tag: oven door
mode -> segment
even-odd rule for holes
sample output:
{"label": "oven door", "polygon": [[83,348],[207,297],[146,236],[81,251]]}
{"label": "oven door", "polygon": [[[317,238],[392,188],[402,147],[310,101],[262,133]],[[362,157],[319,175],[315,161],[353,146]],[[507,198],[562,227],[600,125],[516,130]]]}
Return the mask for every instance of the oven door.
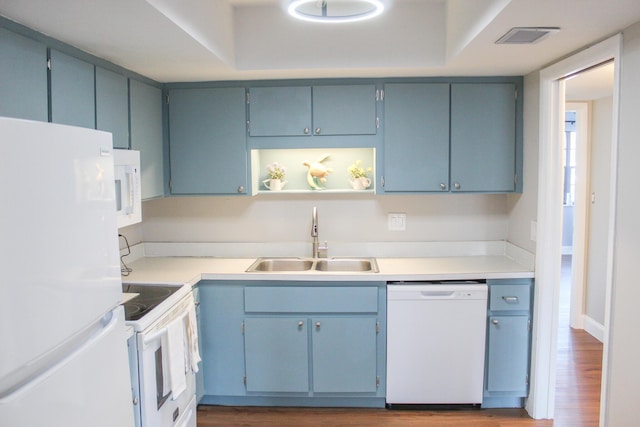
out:
{"label": "oven door", "polygon": [[141,427],[163,427],[174,426],[181,418],[183,414],[189,412],[189,406],[195,395],[195,374],[189,369],[185,374],[186,389],[174,399],[169,382],[169,348],[167,348],[167,336],[169,325],[177,319],[185,319],[189,303],[193,303],[192,295],[190,295],[178,303],[148,329],[138,333],[138,356],[139,364],[141,423]]}

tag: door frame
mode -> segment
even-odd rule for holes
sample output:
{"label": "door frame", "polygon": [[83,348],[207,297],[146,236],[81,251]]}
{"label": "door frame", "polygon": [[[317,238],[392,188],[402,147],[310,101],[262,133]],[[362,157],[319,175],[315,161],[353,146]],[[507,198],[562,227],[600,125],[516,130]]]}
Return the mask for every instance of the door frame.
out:
{"label": "door frame", "polygon": [[585,301],[585,292],[587,276],[587,257],[589,217],[588,203],[590,183],[590,164],[591,138],[589,129],[591,102],[565,102],[566,108],[577,112],[576,169],[576,197],[574,206],[572,263],[571,282],[570,327],[577,329],[584,329]]}
{"label": "door frame", "polygon": [[[540,71],[540,117],[538,186],[537,237],[535,274],[536,278],[530,390],[526,405],[527,412],[535,419],[553,418],[555,407],[556,362],[562,244],[562,179],[562,146],[557,143],[563,136],[565,92],[565,78],[612,59],[615,65],[613,105],[611,191],[605,314],[605,325],[602,390],[606,390],[608,384],[607,379],[608,347],[611,300],[615,207],[617,180],[618,114],[622,34],[618,34]],[[600,424],[606,418],[606,394],[601,392]]]}

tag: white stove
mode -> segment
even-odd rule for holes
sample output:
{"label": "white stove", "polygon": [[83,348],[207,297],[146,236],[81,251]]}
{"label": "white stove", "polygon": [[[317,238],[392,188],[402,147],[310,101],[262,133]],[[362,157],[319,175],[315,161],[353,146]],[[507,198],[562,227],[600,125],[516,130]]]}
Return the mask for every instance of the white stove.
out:
{"label": "white stove", "polygon": [[187,285],[175,284],[124,283],[122,283],[123,294],[138,294],[124,303],[126,324],[133,327],[135,331],[142,331],[150,326],[178,302],[191,293],[191,287]]}
{"label": "white stove", "polygon": [[197,346],[193,347],[193,341],[197,342],[194,301],[191,289],[189,285],[141,284],[122,283],[125,295],[136,295],[124,304],[127,325],[133,328],[134,334],[129,340],[129,351],[133,397],[136,427],[196,427],[195,374],[199,357]]}

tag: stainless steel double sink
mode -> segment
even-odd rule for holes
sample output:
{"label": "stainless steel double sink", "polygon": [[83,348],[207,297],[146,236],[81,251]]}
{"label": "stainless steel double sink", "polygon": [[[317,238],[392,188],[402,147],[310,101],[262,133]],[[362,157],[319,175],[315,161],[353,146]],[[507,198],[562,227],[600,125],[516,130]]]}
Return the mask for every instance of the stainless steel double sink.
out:
{"label": "stainless steel double sink", "polygon": [[351,272],[378,273],[379,271],[375,258],[353,258],[349,257],[317,258],[277,257],[260,257],[245,272],[302,272],[306,271],[329,272]]}

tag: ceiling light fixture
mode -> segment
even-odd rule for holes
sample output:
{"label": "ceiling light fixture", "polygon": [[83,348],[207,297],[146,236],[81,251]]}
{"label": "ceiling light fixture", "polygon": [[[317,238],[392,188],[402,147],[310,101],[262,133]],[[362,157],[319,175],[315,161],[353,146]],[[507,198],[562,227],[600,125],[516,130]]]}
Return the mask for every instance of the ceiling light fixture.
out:
{"label": "ceiling light fixture", "polygon": [[383,13],[384,9],[384,4],[382,0],[294,0],[290,2],[287,10],[290,15],[298,19],[311,22],[332,23],[338,23],[355,22],[373,18]]}

